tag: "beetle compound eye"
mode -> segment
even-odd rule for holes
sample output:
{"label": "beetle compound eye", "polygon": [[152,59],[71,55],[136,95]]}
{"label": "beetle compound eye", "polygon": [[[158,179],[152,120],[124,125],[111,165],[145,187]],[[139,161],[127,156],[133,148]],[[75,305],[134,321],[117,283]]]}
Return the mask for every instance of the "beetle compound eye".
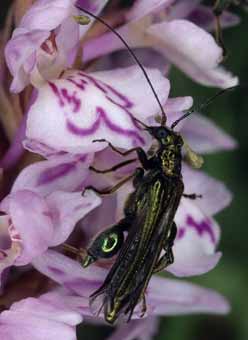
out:
{"label": "beetle compound eye", "polygon": [[168,135],[168,131],[166,129],[162,128],[160,129],[159,129],[157,133],[157,137],[160,139],[166,138]]}
{"label": "beetle compound eye", "polygon": [[115,233],[110,234],[109,236],[104,239],[102,247],[103,252],[108,253],[114,250],[115,246],[116,247],[118,243],[118,235]]}

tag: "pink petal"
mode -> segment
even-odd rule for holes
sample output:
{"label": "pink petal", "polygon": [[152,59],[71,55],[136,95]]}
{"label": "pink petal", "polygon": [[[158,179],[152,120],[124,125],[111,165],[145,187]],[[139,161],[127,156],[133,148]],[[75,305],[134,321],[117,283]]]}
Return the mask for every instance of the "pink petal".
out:
{"label": "pink petal", "polygon": [[25,28],[31,31],[32,30],[38,29],[50,31],[56,28],[60,24],[69,16],[71,15],[74,8],[73,4],[76,0],[70,1],[72,0],[37,0],[32,6],[25,14],[21,21],[20,26]]}
{"label": "pink petal", "polygon": [[[81,322],[82,318],[79,313],[66,305],[62,296],[50,293],[48,298],[47,293],[38,299],[30,298],[25,299],[13,304],[9,311],[4,311],[0,316],[0,337],[7,340],[20,340],[24,339],[31,340],[52,340],[56,337],[62,340],[76,340],[76,331],[75,326]],[[16,331],[16,327],[18,328],[18,332]]]}
{"label": "pink petal", "polygon": [[9,208],[9,214],[15,228],[20,235],[22,242],[23,251],[21,255],[17,260],[18,265],[23,265],[29,263],[32,258],[46,251],[53,235],[53,226],[49,214],[49,209],[43,198],[28,190],[23,190],[10,195]]}
{"label": "pink petal", "polygon": [[230,308],[229,304],[225,298],[212,290],[203,288],[186,282],[156,277],[152,277],[147,291],[148,297],[148,304],[153,314],[160,315],[179,315],[199,313],[226,314],[229,312]]}
{"label": "pink petal", "polygon": [[50,246],[55,246],[60,244],[66,241],[66,240],[73,230],[77,222],[90,212],[92,210],[99,206],[101,202],[101,198],[92,191],[87,190],[82,197],[82,192],[76,192],[72,193],[59,191],[54,192],[47,197],[46,201],[49,207],[52,212],[52,219],[54,226],[54,232],[53,237],[50,243]]}
{"label": "pink petal", "polygon": [[[188,96],[184,96],[186,97],[182,97],[168,98],[168,99],[164,107],[167,117],[167,125],[170,126],[177,119],[182,116],[184,112],[182,111],[186,111],[190,109],[193,104],[193,98]],[[184,122],[180,124],[179,128],[181,129],[184,123]]]}
{"label": "pink petal", "polygon": [[99,206],[91,212],[86,216],[84,218],[81,222],[81,227],[83,231],[84,239],[85,242],[89,242],[98,232],[112,225],[116,222],[115,218],[116,206],[116,199],[115,195],[109,195],[105,197],[103,195],[101,205]]}
{"label": "pink petal", "polygon": [[[79,41],[79,26],[72,16],[78,13],[74,5],[75,1],[65,0],[37,0],[30,8],[23,17],[19,26],[14,31],[13,36],[8,43],[5,51],[6,61],[14,78],[11,87],[11,91],[16,92],[20,92],[30,82],[37,87],[41,86],[45,79],[52,79],[58,77],[63,70],[71,65],[76,55],[76,48]],[[84,27],[84,33],[89,28],[89,24]],[[50,39],[52,34],[55,39]],[[67,38],[70,34],[70,39]]]}
{"label": "pink petal", "polygon": [[49,33],[40,30],[36,30],[32,32],[30,32],[23,28],[19,28],[14,31],[11,41],[9,40],[5,48],[5,55],[7,64],[12,74],[18,71],[22,65],[23,65],[27,58],[31,56],[32,54],[42,43],[45,40],[49,37]]}
{"label": "pink petal", "polygon": [[88,174],[88,167],[92,160],[93,156],[89,155],[74,156],[66,155],[54,159],[38,162],[26,167],[18,176],[12,188],[12,192],[16,192],[20,190],[29,189],[44,196],[58,190],[67,191],[73,191],[80,190]]}
{"label": "pink petal", "polygon": [[149,14],[154,11],[158,11],[162,6],[166,8],[173,3],[173,0],[136,0],[133,6],[126,16],[127,20],[137,20]]}
{"label": "pink petal", "polygon": [[185,186],[185,192],[192,193],[196,193],[202,195],[202,198],[194,200],[194,204],[202,210],[206,215],[210,216],[214,215],[222,210],[230,204],[232,199],[232,195],[223,182],[217,180],[209,176],[202,171],[194,170],[184,164],[182,173]]}
{"label": "pink petal", "polygon": [[[94,74],[94,76],[78,71],[69,72],[65,74],[65,78],[54,81],[39,89],[37,99],[29,111],[27,123],[27,133],[28,142],[32,141],[32,147],[37,141],[37,152],[39,152],[39,146],[44,145],[52,149],[74,153],[92,152],[105,148],[106,143],[92,143],[93,139],[105,138],[118,147],[128,148],[145,143],[142,131],[138,127],[131,114],[144,120],[158,112],[158,105],[151,94],[150,89],[145,82],[139,68],[135,66],[127,69]],[[169,88],[168,80],[157,71],[150,71],[152,80],[157,86],[163,104],[167,100]],[[107,79],[107,84],[100,79]],[[51,115],[51,105],[54,109]]]}
{"label": "pink petal", "polygon": [[[92,60],[109,54],[115,51],[121,50],[125,48],[124,44],[115,36],[114,36],[112,32],[107,32],[99,37],[93,38],[85,42],[84,46],[83,55],[83,61],[86,63]],[[118,30],[118,32],[125,40],[128,35],[128,25],[123,25],[125,26],[121,26]],[[130,43],[130,39],[128,39],[128,42],[131,48],[132,47]],[[140,46],[137,43],[136,47]]]}
{"label": "pink petal", "polygon": [[56,282],[62,285],[68,289],[83,297],[89,297],[90,294],[100,286],[104,279],[107,273],[107,270],[94,265],[90,266],[87,268],[82,268],[80,264],[73,260],[68,257],[51,250],[49,250],[41,256],[35,258],[32,264],[36,269]]}
{"label": "pink petal", "polygon": [[221,129],[214,124],[210,119],[198,114],[193,114],[189,118],[185,120],[181,131],[183,135],[187,141],[192,147],[196,151],[200,153],[205,153],[214,152],[222,150],[231,150],[237,147],[237,144],[235,140]]}
{"label": "pink petal", "polygon": [[152,25],[147,30],[151,35],[159,39],[161,43],[160,45],[156,41],[156,45],[160,52],[173,63],[196,81],[204,85],[221,87],[222,88],[230,87],[236,85],[238,81],[237,77],[234,77],[218,65],[222,60],[222,50],[216,43],[213,37],[202,29],[187,20],[174,20],[170,22],[164,22]]}
{"label": "pink petal", "polygon": [[11,73],[14,78],[11,85],[11,91],[16,93],[21,91],[29,82],[29,78],[23,68],[25,63],[32,60],[28,68],[32,69],[34,65],[33,63],[33,59],[29,59],[32,55],[39,47],[49,36],[49,32],[45,32],[40,30],[36,30],[29,32],[23,29],[16,29],[11,40],[7,44],[5,50],[5,55],[6,61]]}
{"label": "pink petal", "polygon": [[32,311],[32,315],[41,318],[46,318],[50,320],[62,322],[72,326],[80,322],[81,322],[82,318],[74,313],[68,309],[63,301],[61,296],[59,300],[52,301],[50,297],[47,304],[47,299],[43,298],[43,299],[28,298],[16,303],[12,305],[12,309],[16,312],[24,313],[28,313]]}
{"label": "pink petal", "polygon": [[[148,83],[147,82],[140,68],[137,65],[126,68],[122,68],[106,71],[96,72],[91,74],[97,79],[105,83],[123,93],[134,105],[130,108],[134,116],[142,120],[150,117],[156,113],[160,113],[160,109]],[[168,79],[164,77],[162,73],[155,69],[146,69],[149,77],[161,102],[166,103],[169,95],[170,87],[170,83]]]}
{"label": "pink petal", "polygon": [[89,302],[88,298],[78,296],[71,291],[65,288],[60,286],[47,293],[40,296],[39,298],[40,300],[48,305],[51,304],[56,306],[57,304],[62,306],[62,308],[73,311],[73,312],[80,313],[81,316],[85,314],[85,311],[89,310]]}
{"label": "pink petal", "polygon": [[[58,33],[56,37],[56,43],[58,51],[58,58],[64,58],[64,59],[68,58],[67,66],[71,66],[73,63],[75,59],[77,51],[77,45],[79,41],[80,37],[79,36],[79,26],[71,16],[70,15],[60,27],[58,31]],[[88,29],[88,25],[85,26],[85,28]],[[72,53],[71,57],[70,53]],[[70,39],[67,38],[70,37]]]}
{"label": "pink petal", "polygon": [[220,252],[215,253],[215,249],[218,243],[220,235],[219,227],[215,221],[209,217],[205,216],[199,208],[190,200],[186,198],[182,198],[181,202],[176,214],[175,221],[178,228],[177,237],[173,248],[174,258],[174,263],[165,269],[177,276],[186,276],[199,275],[207,272],[215,267],[221,256]]}
{"label": "pink petal", "polygon": [[[153,277],[150,282],[147,291],[148,315],[154,314],[161,315],[170,315],[201,312],[223,314],[229,312],[229,306],[226,300],[221,296],[213,291],[198,287],[194,285],[174,280],[165,279],[157,277]],[[40,257],[35,259],[34,265],[37,269],[57,282],[63,285],[81,296],[86,297],[101,285],[107,272],[107,271],[96,266],[93,266],[83,270],[78,263],[64,256],[53,251],[49,250],[47,253]],[[136,311],[135,317],[139,317]],[[87,316],[90,311],[86,310]]]}
{"label": "pink petal", "polygon": [[168,99],[164,107],[166,112],[174,112],[185,111],[189,109],[190,109],[193,104],[193,98],[189,96],[184,96],[186,97],[182,97],[168,98]]}

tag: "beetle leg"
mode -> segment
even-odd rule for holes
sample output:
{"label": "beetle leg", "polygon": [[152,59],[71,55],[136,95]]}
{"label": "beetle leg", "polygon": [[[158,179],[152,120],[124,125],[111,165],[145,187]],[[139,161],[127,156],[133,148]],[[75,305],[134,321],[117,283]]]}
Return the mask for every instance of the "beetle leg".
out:
{"label": "beetle leg", "polygon": [[194,193],[192,194],[183,194],[183,197],[194,200],[198,198],[202,198],[202,195],[198,195]]}
{"label": "beetle leg", "polygon": [[134,186],[141,180],[144,174],[144,170],[141,168],[136,168],[133,174],[130,175],[126,177],[119,182],[111,188],[101,189],[103,190],[98,189],[93,186],[89,186],[85,188],[82,194],[82,196],[83,196],[86,190],[92,190],[96,193],[100,195],[108,195],[113,193],[116,191],[123,185],[131,179],[134,178],[133,181]]}
{"label": "beetle leg", "polygon": [[80,261],[84,258],[86,254],[86,250],[83,248],[77,248],[66,243],[64,243],[63,246],[62,246],[65,251],[70,253],[76,255],[78,260]]}
{"label": "beetle leg", "polygon": [[111,149],[115,152],[123,156],[126,156],[133,152],[138,151],[136,150],[141,149],[140,147],[136,147],[128,150],[126,151],[121,151],[117,148],[110,142],[105,139],[97,139],[92,141],[95,143],[96,142],[106,142]]}
{"label": "beetle leg", "polygon": [[97,169],[92,166],[90,166],[90,170],[95,172],[98,173],[103,174],[116,171],[117,170],[120,168],[121,168],[138,160],[136,159],[130,159],[125,161],[124,161],[111,167],[112,168],[105,169],[99,170],[101,169]]}
{"label": "beetle leg", "polygon": [[153,274],[157,273],[163,270],[168,266],[174,262],[174,258],[173,253],[171,248],[169,248],[167,252],[160,258],[155,267],[153,271]]}
{"label": "beetle leg", "polygon": [[92,190],[96,193],[100,195],[108,195],[114,193],[116,191],[123,185],[135,176],[135,173],[134,173],[127,177],[126,177],[119,182],[111,188],[101,189],[103,190],[98,189],[93,186],[89,186],[85,188],[82,194],[82,196],[83,196],[86,190]]}
{"label": "beetle leg", "polygon": [[220,19],[222,14],[224,10],[226,10],[229,4],[228,5],[228,1],[224,4],[222,5],[219,0],[217,0],[214,5],[213,8],[213,12],[215,16],[215,38],[217,43],[223,50],[223,58],[225,59],[227,56],[227,50],[225,46],[223,36]]}
{"label": "beetle leg", "polygon": [[165,245],[164,247],[165,253],[158,261],[154,268],[153,273],[156,273],[161,271],[174,262],[174,257],[172,249],[177,232],[177,228],[175,223],[174,221],[171,228],[171,232],[169,236],[165,241]]}
{"label": "beetle leg", "polygon": [[146,314],[147,309],[146,300],[145,293],[143,293],[141,298],[142,300],[141,314],[140,315],[141,318],[145,316],[144,315]]}
{"label": "beetle leg", "polygon": [[139,167],[137,168],[136,168],[134,176],[133,183],[134,187],[135,187],[140,184],[141,180],[143,179],[144,173],[144,169]]}
{"label": "beetle leg", "polygon": [[93,142],[104,142],[108,143],[108,146],[115,152],[123,156],[126,156],[130,154],[131,153],[136,152],[139,160],[142,165],[143,168],[147,170],[151,168],[152,164],[152,161],[148,159],[146,153],[141,147],[137,147],[130,149],[126,151],[121,151],[117,148],[111,143],[104,139],[99,139],[97,140],[93,140]]}

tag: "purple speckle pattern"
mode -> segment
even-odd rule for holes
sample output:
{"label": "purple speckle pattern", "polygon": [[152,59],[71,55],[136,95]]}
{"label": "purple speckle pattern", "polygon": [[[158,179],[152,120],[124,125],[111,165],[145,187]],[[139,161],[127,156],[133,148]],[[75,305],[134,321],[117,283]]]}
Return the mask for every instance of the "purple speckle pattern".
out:
{"label": "purple speckle pattern", "polygon": [[82,136],[85,136],[90,135],[95,133],[99,127],[101,123],[103,123],[109,128],[113,131],[119,134],[123,134],[127,136],[132,137],[137,140],[142,144],[144,144],[144,140],[138,133],[133,130],[124,129],[116,125],[108,119],[107,115],[103,109],[104,108],[96,107],[98,119],[93,123],[93,125],[88,128],[81,128],[76,126],[71,122],[68,119],[67,123],[67,127],[71,133]]}
{"label": "purple speckle pattern", "polygon": [[55,94],[59,101],[59,105],[62,107],[63,107],[68,104],[70,105],[71,109],[72,112],[76,113],[80,111],[81,105],[81,100],[78,98],[77,97],[76,91],[72,91],[74,92],[70,94],[68,90],[69,89],[63,88],[59,89],[54,83],[50,82],[49,81],[49,85],[53,92]]}
{"label": "purple speckle pattern", "polygon": [[37,186],[43,185],[51,182],[57,179],[66,175],[75,169],[75,164],[71,163],[63,163],[65,164],[60,164],[51,168],[47,169],[41,173],[37,180]]}
{"label": "purple speckle pattern", "polygon": [[[140,134],[140,128],[137,122],[133,117],[130,111],[129,111],[134,105],[126,96],[120,93],[111,86],[81,71],[70,75],[65,79],[74,85],[74,90],[60,87],[53,82],[49,82],[50,87],[57,99],[60,107],[66,109],[65,116],[66,114],[66,126],[68,131],[73,134],[82,137],[88,136],[96,133],[102,123],[113,132],[126,137],[131,138],[134,146],[140,145],[144,145],[145,141]],[[92,86],[92,85],[104,94],[105,98],[120,109],[127,115],[131,122],[133,127],[128,129],[119,126],[110,119],[108,114],[104,108],[96,105],[96,119],[91,126],[84,128],[77,125],[72,121],[72,113],[84,113],[81,109],[81,99],[77,92],[85,91],[87,86]]]}
{"label": "purple speckle pattern", "polygon": [[88,84],[86,80],[82,79],[74,79],[73,77],[69,77],[68,80],[71,83],[80,90],[83,91],[85,90],[85,86]]}
{"label": "purple speckle pattern", "polygon": [[65,274],[65,272],[61,270],[56,267],[50,266],[49,265],[47,269],[54,275],[59,276],[64,276]]}
{"label": "purple speckle pattern", "polygon": [[211,227],[211,221],[207,219],[204,220],[200,222],[196,222],[191,215],[187,216],[186,222],[188,226],[189,227],[195,229],[200,236],[201,236],[204,234],[208,234],[211,240],[215,245],[216,243],[216,238],[213,231]]}
{"label": "purple speckle pattern", "polygon": [[179,240],[182,239],[185,235],[186,229],[184,228],[180,228],[177,233],[177,237],[175,237]]}
{"label": "purple speckle pattern", "polygon": [[89,81],[96,87],[105,94],[108,99],[113,103],[118,106],[124,109],[129,109],[133,107],[133,103],[125,96],[116,90],[111,86],[101,81],[94,78],[89,75],[79,71],[79,75],[83,78],[82,81],[84,80],[84,83],[87,84],[87,83],[84,79],[85,77]]}

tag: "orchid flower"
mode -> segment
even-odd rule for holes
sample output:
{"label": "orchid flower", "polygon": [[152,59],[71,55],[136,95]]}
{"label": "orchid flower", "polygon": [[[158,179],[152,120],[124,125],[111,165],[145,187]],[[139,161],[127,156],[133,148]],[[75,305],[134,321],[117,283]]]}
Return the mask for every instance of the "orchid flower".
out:
{"label": "orchid flower", "polygon": [[81,191],[83,188],[83,184],[88,172],[87,168],[90,161],[90,156],[85,155],[80,157],[74,157],[74,159],[43,161],[30,166],[23,171],[16,180],[11,192],[0,204],[0,211],[5,214],[0,216],[1,236],[1,247],[0,276],[5,269],[13,265],[18,266],[28,265],[36,257],[47,251],[48,247],[54,247],[62,243],[68,238],[78,221],[91,210],[97,207],[100,203],[100,198],[96,196],[93,192],[87,192],[82,198]]}
{"label": "orchid flower", "polygon": [[[60,339],[75,340],[75,326],[83,320],[80,312],[79,312],[82,299],[77,298],[77,301],[73,295],[73,294],[65,296],[61,300],[61,296],[56,292],[53,292],[42,295],[39,299],[30,298],[14,303],[9,311],[4,311],[0,316],[0,335],[2,339],[19,339],[24,338],[28,340],[34,339],[41,340],[52,340],[56,336]],[[72,300],[74,304],[74,309],[72,309]],[[18,332],[16,331],[16,327],[18,327]]]}
{"label": "orchid flower", "polygon": [[[5,54],[7,63],[13,78],[11,86],[11,91],[17,93],[21,91],[30,83],[38,86],[46,80],[58,77],[64,69],[72,65],[76,55],[79,41],[86,32],[89,27],[87,24],[82,30],[73,17],[79,13],[74,6],[76,0],[37,0],[23,17],[19,25],[14,31],[12,37],[6,45]],[[108,1],[93,0],[91,4],[85,7],[93,11],[97,15]]]}
{"label": "orchid flower", "polygon": [[[81,71],[68,71],[59,79],[50,81],[38,89],[37,96],[28,113],[25,146],[31,150],[47,158],[48,160],[33,164],[23,170],[17,178],[10,194],[2,203],[3,209],[18,235],[22,248],[12,262],[6,252],[5,266],[31,263],[38,271],[85,300],[82,315],[91,316],[87,296],[103,281],[107,271],[95,265],[84,271],[76,262],[57,252],[47,249],[62,243],[76,232],[74,225],[80,220],[79,226],[84,236],[84,243],[90,240],[98,232],[114,223],[122,217],[123,205],[128,193],[133,190],[131,183],[124,186],[114,195],[101,199],[91,192],[83,198],[77,190],[91,183],[100,188],[112,185],[124,174],[130,174],[136,164],[108,176],[95,175],[86,170],[91,163],[101,168],[118,163],[120,156],[113,153],[105,143],[93,143],[94,139],[105,138],[116,147],[127,149],[139,144],[147,150],[151,144],[151,140],[133,118],[137,118],[146,123],[151,123],[158,112],[157,103],[150,95],[150,88],[144,85],[143,76],[138,67],[134,66],[128,68],[89,74]],[[178,234],[174,248],[175,262],[166,270],[179,277],[203,274],[215,267],[222,254],[216,250],[220,235],[219,227],[212,216],[230,203],[231,195],[224,185],[201,172],[191,169],[185,165],[183,171],[185,185],[188,190],[194,189],[204,197],[200,202],[193,202],[183,199],[176,215]],[[175,314],[197,312],[224,313],[228,311],[228,304],[220,295],[189,284],[154,276],[147,290],[148,317],[164,314]],[[159,71],[151,69],[147,71],[168,114],[168,125],[192,105],[192,97],[176,98],[168,98],[170,83]],[[199,142],[198,148],[204,152],[233,148],[236,144],[231,138],[208,122],[196,116],[191,119],[196,125],[207,124],[211,133],[207,136],[205,129],[195,137]],[[26,232],[29,237],[26,241],[23,231],[15,221],[22,222],[21,217],[15,217],[16,211],[30,221],[36,219],[41,226],[37,228],[31,223],[24,223]],[[41,238],[40,233],[30,233],[29,228],[45,232],[45,241]],[[168,296],[159,290],[164,284],[167,288]],[[186,122],[182,127],[181,132],[188,131]],[[212,192],[215,192],[216,204],[212,203]],[[135,317],[139,319],[138,305]],[[9,201],[15,206],[11,211]],[[26,194],[29,198],[27,203],[24,199]],[[194,139],[194,132],[188,134]],[[37,199],[38,209],[34,208]],[[165,297],[161,301],[160,293]],[[178,293],[182,300],[178,302]],[[14,238],[10,244],[14,244]],[[35,241],[37,245],[33,248]]]}
{"label": "orchid flower", "polygon": [[[132,48],[149,48],[161,54],[164,58],[160,63],[165,70],[165,64],[172,63],[197,82],[204,85],[224,88],[233,86],[237,84],[238,79],[220,65],[223,58],[223,53],[222,48],[218,46],[211,34],[204,30],[204,26],[212,28],[209,21],[201,23],[200,17],[200,13],[204,11],[205,7],[198,8],[199,1],[178,1],[174,2],[170,0],[156,1],[139,0],[126,15],[126,23],[118,28],[118,31],[125,39]],[[84,45],[84,61],[86,62],[95,58],[123,49],[124,47],[121,41],[110,32],[101,36],[90,40]],[[228,16],[230,24],[237,24],[236,17]],[[147,67],[151,63],[153,58],[150,58]],[[214,18],[212,14],[212,23]]]}

